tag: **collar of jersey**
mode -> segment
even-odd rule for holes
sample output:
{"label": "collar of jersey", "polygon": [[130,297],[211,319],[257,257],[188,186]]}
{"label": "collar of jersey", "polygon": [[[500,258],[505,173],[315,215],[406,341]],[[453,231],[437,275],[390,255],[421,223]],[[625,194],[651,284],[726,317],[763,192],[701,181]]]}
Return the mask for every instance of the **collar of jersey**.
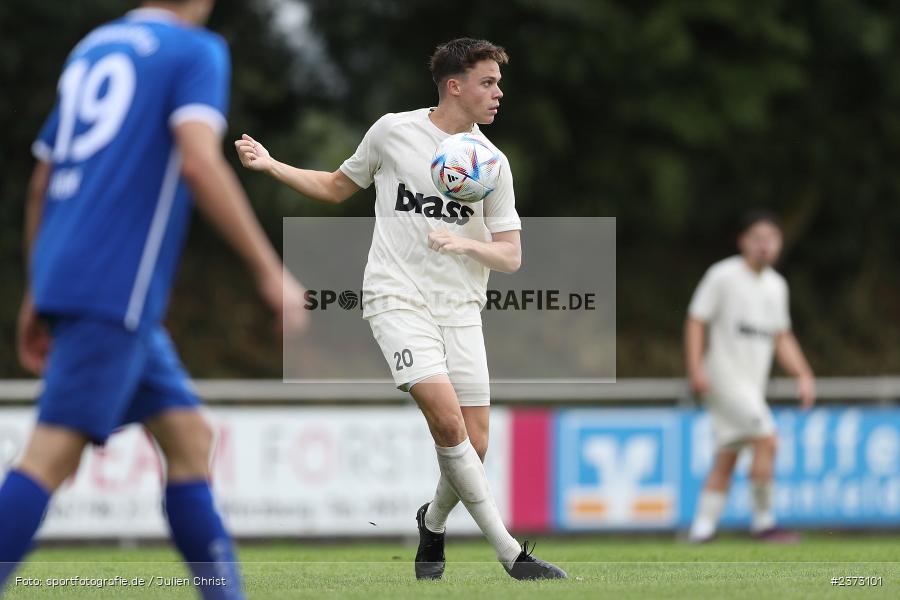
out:
{"label": "collar of jersey", "polygon": [[131,20],[154,21],[169,23],[181,23],[180,19],[171,11],[161,8],[137,8],[127,12],[126,17]]}
{"label": "collar of jersey", "polygon": [[[430,107],[424,111],[425,119],[428,123],[430,127],[434,131],[438,132],[441,136],[445,138],[450,136],[451,134],[448,133],[439,128],[431,119],[429,115],[434,111],[436,107]],[[481,133],[476,122],[468,133]]]}
{"label": "collar of jersey", "polygon": [[766,266],[758,273],[754,271],[747,261],[742,255],[738,255],[741,264],[745,272],[747,273],[756,280],[761,280],[767,274],[768,270],[772,268],[771,266]]}

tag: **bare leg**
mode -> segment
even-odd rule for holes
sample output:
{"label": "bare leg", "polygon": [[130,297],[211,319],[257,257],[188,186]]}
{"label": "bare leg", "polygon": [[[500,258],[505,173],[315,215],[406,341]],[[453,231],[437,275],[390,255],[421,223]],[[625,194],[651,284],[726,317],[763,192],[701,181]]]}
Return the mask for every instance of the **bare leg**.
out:
{"label": "bare leg", "polygon": [[38,423],[31,436],[17,470],[27,475],[43,486],[51,494],[71,475],[77,470],[83,450],[88,441],[84,435],[74,430],[63,427]]}
{"label": "bare leg", "polygon": [[38,423],[31,435],[22,458],[18,465],[8,472],[0,484],[0,596],[2,596],[5,582],[30,549],[34,537],[40,526],[52,493],[76,470],[84,447],[88,441],[84,435],[68,428]]}
{"label": "bare leg", "polygon": [[[424,517],[425,526],[434,533],[444,533],[446,521],[450,513],[459,502],[458,496],[446,478],[442,475],[438,483],[433,500],[429,503],[427,511]],[[489,406],[479,406],[475,407],[463,406],[461,410],[466,429],[471,443],[483,463],[488,446],[489,428]]]}
{"label": "bare leg", "polygon": [[725,493],[729,491],[733,473],[738,457],[738,451],[730,449],[723,449],[716,454],[713,465],[708,476],[704,486],[704,490]]}
{"label": "bare leg", "polygon": [[[488,487],[487,479],[479,456],[469,439],[465,420],[452,384],[445,374],[428,379],[413,386],[411,392],[427,421],[435,443],[442,476],[458,496],[497,552],[498,559],[510,567],[520,552],[519,544],[506,530]],[[471,412],[474,425],[480,416],[486,419],[488,410]],[[482,451],[486,450],[487,426],[481,426],[480,430],[484,432]]]}
{"label": "bare leg", "polygon": [[231,539],[224,527],[213,500],[209,485],[209,467],[213,438],[213,429],[198,409],[170,409],[146,421],[145,425],[160,445],[167,462],[167,484],[165,492],[165,510],[175,544],[194,575],[195,584],[204,598],[242,599],[241,581]]}
{"label": "bare leg", "polygon": [[469,439],[483,463],[489,444],[489,426],[490,406],[462,406],[461,409]]}
{"label": "bare leg", "polygon": [[739,453],[733,449],[722,449],[717,453],[697,505],[695,517],[690,532],[690,540],[697,542],[707,541],[714,535],[721,513],[724,508],[734,469]]}
{"label": "bare leg", "polygon": [[145,425],[158,443],[166,459],[167,467],[167,482],[174,483],[209,478],[209,466],[214,435],[211,426],[198,410],[188,409],[184,410],[168,410],[148,420]]}

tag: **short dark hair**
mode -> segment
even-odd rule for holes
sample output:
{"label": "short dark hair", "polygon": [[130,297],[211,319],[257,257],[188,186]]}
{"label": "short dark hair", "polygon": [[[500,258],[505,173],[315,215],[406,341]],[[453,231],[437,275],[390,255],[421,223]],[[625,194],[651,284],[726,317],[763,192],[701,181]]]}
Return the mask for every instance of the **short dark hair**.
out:
{"label": "short dark hair", "polygon": [[470,38],[458,38],[437,46],[429,62],[429,67],[434,81],[440,91],[444,81],[451,76],[461,74],[470,69],[477,63],[483,60],[493,60],[502,65],[508,63],[509,58],[504,48],[496,45],[486,40]]}
{"label": "short dark hair", "polygon": [[759,223],[767,223],[775,227],[780,231],[783,229],[779,218],[774,212],[764,209],[753,209],[743,214],[739,223],[738,236],[743,235],[752,227]]}

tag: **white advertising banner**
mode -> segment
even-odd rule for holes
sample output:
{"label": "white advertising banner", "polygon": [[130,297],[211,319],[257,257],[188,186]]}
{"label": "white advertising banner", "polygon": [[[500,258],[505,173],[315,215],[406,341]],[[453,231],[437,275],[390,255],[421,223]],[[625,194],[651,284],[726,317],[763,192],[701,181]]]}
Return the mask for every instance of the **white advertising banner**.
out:
{"label": "white advertising banner", "polygon": [[[439,474],[432,439],[419,409],[411,407],[269,407],[211,408],[209,414],[218,434],[212,467],[215,496],[231,532],[238,537],[296,537],[416,535],[414,516],[418,506],[431,499]],[[65,483],[54,498],[39,535],[43,539],[98,538],[154,538],[168,535],[161,509],[163,467],[155,447],[142,428],[133,425],[113,435],[104,448],[87,448],[76,476]],[[510,516],[510,482],[511,444],[509,411],[495,407],[491,417],[491,441],[486,466],[492,490],[504,517]],[[0,408],[0,471],[6,471],[23,448],[34,420],[34,411],[26,408]],[[448,533],[478,533],[477,527],[460,504],[448,520]]]}

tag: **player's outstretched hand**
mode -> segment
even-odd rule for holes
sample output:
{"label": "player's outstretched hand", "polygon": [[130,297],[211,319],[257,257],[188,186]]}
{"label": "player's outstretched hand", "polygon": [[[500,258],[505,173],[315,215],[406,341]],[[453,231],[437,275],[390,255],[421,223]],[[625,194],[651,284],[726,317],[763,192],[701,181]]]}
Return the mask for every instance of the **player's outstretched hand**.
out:
{"label": "player's outstretched hand", "polygon": [[240,160],[243,166],[254,171],[265,171],[271,167],[273,160],[265,147],[247,134],[243,134],[241,139],[235,141],[234,144]]}
{"label": "player's outstretched hand", "polygon": [[38,317],[28,293],[23,301],[18,317],[17,332],[17,351],[20,363],[26,370],[35,375],[41,375],[49,352],[51,340],[50,332]]}
{"label": "player's outstretched hand", "polygon": [[298,333],[304,330],[308,324],[309,317],[305,305],[305,289],[285,268],[280,273],[276,273],[263,277],[259,282],[259,292],[263,299],[276,315],[279,329],[286,335]]}
{"label": "player's outstretched hand", "polygon": [[440,253],[449,253],[462,255],[467,253],[471,239],[455,235],[445,230],[437,230],[429,233],[427,241],[429,248]]}

